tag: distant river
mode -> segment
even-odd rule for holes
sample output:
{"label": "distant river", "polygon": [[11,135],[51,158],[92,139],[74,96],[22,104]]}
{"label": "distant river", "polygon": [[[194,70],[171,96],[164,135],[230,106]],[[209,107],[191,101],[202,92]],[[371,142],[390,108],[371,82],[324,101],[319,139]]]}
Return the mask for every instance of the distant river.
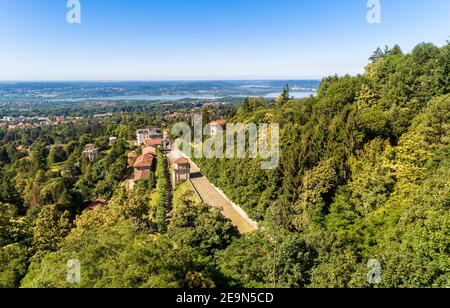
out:
{"label": "distant river", "polygon": [[[149,95],[124,95],[122,96],[96,97],[86,98],[74,98],[56,99],[52,99],[49,101],[58,102],[72,102],[95,101],[176,101],[184,99],[212,100],[224,98],[225,96],[199,95],[161,95],[157,96]],[[295,98],[304,98],[316,95],[316,92],[308,91],[296,91],[289,93]],[[277,92],[275,93],[271,93],[264,95],[231,95],[226,97],[257,97],[274,98],[278,97],[281,93]]]}

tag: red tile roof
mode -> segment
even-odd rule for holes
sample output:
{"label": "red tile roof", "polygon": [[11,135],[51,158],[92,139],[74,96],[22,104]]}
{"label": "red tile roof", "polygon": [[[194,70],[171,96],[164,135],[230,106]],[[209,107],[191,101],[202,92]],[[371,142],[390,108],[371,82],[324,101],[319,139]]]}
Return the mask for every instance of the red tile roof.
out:
{"label": "red tile roof", "polygon": [[154,147],[148,146],[144,148],[142,152],[144,155],[147,154],[155,155],[156,157],[156,149]]}
{"label": "red tile roof", "polygon": [[210,126],[225,126],[226,124],[226,120],[222,119],[218,119],[220,120],[216,120],[209,123]]}
{"label": "red tile roof", "polygon": [[135,163],[133,167],[136,168],[151,168],[151,167],[153,163],[154,156],[150,154],[145,154],[143,155],[142,155],[137,158]]}
{"label": "red tile roof", "polygon": [[155,148],[159,146],[162,146],[163,142],[162,138],[151,138],[145,141],[145,145],[148,146],[155,147]]}

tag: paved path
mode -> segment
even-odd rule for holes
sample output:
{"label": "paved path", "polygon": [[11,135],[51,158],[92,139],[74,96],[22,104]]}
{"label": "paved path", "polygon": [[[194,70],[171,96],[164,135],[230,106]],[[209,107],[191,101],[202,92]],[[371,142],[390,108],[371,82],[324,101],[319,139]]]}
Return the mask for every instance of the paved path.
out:
{"label": "paved path", "polygon": [[208,179],[201,174],[199,169],[191,162],[192,167],[191,171],[192,175],[191,181],[195,189],[196,189],[202,200],[202,201],[211,206],[216,208],[220,208],[224,216],[230,219],[235,226],[237,226],[238,230],[242,233],[249,233],[257,230],[256,223],[251,221],[248,217],[243,210],[237,208],[228,200],[210,183]]}

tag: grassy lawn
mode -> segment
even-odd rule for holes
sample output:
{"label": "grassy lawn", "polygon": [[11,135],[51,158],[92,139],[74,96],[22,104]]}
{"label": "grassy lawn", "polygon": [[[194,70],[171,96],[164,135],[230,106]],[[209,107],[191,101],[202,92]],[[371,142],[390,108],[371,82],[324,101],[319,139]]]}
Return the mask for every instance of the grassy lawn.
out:
{"label": "grassy lawn", "polygon": [[174,208],[176,208],[181,205],[181,199],[184,194],[188,192],[191,192],[191,196],[189,199],[195,203],[199,203],[201,202],[195,193],[191,186],[189,182],[184,182],[177,187],[174,193],[173,202]]}

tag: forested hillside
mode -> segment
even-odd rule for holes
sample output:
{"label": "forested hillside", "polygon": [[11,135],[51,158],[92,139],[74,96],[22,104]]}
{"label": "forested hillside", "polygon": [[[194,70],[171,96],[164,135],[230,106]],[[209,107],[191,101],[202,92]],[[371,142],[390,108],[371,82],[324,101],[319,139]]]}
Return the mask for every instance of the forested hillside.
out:
{"label": "forested hillside", "polygon": [[[0,131],[0,287],[371,287],[367,280],[367,261],[378,259],[382,266],[381,287],[450,287],[450,44],[440,48],[430,44],[419,44],[410,54],[404,54],[398,46],[375,51],[364,74],[357,76],[332,76],[324,79],[316,97],[298,100],[290,99],[287,92],[269,104],[263,99],[248,99],[228,116],[228,123],[279,123],[281,128],[281,155],[279,167],[271,171],[262,171],[258,160],[236,159],[199,160],[199,164],[206,176],[262,225],[260,231],[242,236],[220,212],[200,203],[187,186],[179,187],[175,194],[173,216],[165,224],[162,203],[164,181],[159,158],[158,172],[129,191],[121,183],[129,171],[126,154],[133,149],[129,142],[137,126],[161,126],[161,116],[117,115],[106,122],[90,119],[84,123],[24,131]],[[68,284],[66,280],[66,261],[77,258],[81,264],[82,278],[80,284]],[[99,157],[91,161],[81,155],[86,143],[92,143],[100,150]],[[89,203],[100,197],[106,200],[106,206],[88,209]],[[118,137],[116,144],[107,144],[110,136]]]}
{"label": "forested hillside", "polygon": [[[247,100],[229,121],[236,123],[281,123],[281,160],[279,168],[270,172],[260,171],[258,161],[234,160],[202,160],[201,164],[208,177],[257,219],[263,221],[272,241],[268,241],[264,234],[250,236],[236,241],[220,255],[220,268],[239,285],[252,286],[276,285],[282,287],[367,287],[368,259],[379,259],[383,268],[382,287],[450,287],[450,45],[441,48],[428,44],[420,44],[409,54],[404,54],[398,46],[374,53],[364,75],[358,76],[329,77],[323,80],[317,97],[303,100],[289,100],[282,96],[268,107],[258,100]],[[276,269],[270,265],[275,254]]]}

